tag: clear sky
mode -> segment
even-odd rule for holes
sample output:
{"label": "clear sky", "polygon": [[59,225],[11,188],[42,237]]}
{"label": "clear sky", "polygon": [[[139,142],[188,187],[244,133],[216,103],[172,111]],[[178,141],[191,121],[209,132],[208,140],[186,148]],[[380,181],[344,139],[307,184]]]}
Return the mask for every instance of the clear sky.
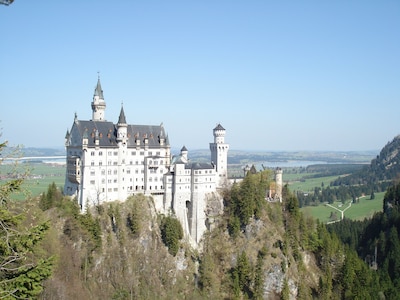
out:
{"label": "clear sky", "polygon": [[100,0],[68,1],[31,1],[15,0],[11,6],[0,5],[0,117],[3,140],[8,140],[10,145],[22,144],[26,147],[63,147],[66,130],[71,128],[75,112],[81,120],[91,119],[91,102],[99,71],[107,107],[105,119],[117,123],[122,102],[128,123],[156,125],[163,123],[173,147],[179,148],[185,145],[189,150],[206,149],[213,140],[212,130],[219,122],[227,130],[226,141],[231,145],[231,149],[281,151],[310,150],[379,150],[400,132],[400,1],[266,1],[205,0],[191,1],[104,1]]}

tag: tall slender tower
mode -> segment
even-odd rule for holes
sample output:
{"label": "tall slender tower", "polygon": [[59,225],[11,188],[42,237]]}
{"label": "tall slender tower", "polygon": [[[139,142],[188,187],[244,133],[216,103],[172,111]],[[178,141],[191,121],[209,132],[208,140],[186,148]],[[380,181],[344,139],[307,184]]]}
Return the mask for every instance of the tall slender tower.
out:
{"label": "tall slender tower", "polygon": [[125,115],[123,107],[121,107],[121,109],[118,122],[117,125],[117,142],[120,143],[126,144],[127,140],[127,129],[128,125],[127,124]]}
{"label": "tall slender tower", "polygon": [[279,202],[282,202],[282,192],[283,182],[282,178],[283,172],[281,168],[276,168],[275,172],[275,176],[276,190],[275,198],[279,200]]}
{"label": "tall slender tower", "polygon": [[214,163],[216,167],[216,171],[219,178],[218,184],[222,186],[228,178],[227,169],[227,156],[229,148],[229,144],[225,144],[225,135],[226,131],[220,124],[216,124],[218,125],[213,129],[214,141],[213,143],[210,143],[211,159],[212,163]]}
{"label": "tall slender tower", "polygon": [[100,78],[98,76],[98,81],[94,92],[93,101],[91,102],[92,112],[92,121],[105,121],[105,115],[106,103],[104,99],[103,92],[100,82]]}
{"label": "tall slender tower", "polygon": [[127,143],[128,139],[127,132],[128,125],[126,119],[123,107],[121,109],[117,125],[117,135],[116,140],[118,144],[118,198],[121,200],[126,199],[128,195],[127,192],[127,184],[128,186],[126,175],[126,162],[125,160],[127,156]]}

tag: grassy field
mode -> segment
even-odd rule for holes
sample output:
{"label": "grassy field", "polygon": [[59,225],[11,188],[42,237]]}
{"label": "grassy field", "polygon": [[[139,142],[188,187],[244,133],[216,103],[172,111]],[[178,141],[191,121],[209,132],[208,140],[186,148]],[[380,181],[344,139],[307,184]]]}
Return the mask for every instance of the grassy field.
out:
{"label": "grassy field", "polygon": [[[39,195],[43,192],[47,191],[48,186],[54,182],[57,186],[61,187],[64,185],[65,177],[65,166],[59,165],[53,165],[41,163],[35,163],[33,164],[20,164],[18,167],[17,173],[22,174],[25,170],[29,170],[29,178],[25,180],[23,186],[23,190],[27,192],[29,196],[35,197]],[[12,165],[0,165],[0,174],[4,175],[12,170]],[[21,200],[26,198],[26,193],[15,193],[12,198],[15,200]],[[3,182],[8,179],[2,179]]]}
{"label": "grassy field", "polygon": [[304,181],[289,181],[289,189],[294,192],[297,191],[310,192],[314,191],[315,186],[316,187],[321,187],[322,183],[323,183],[325,187],[329,186],[330,182],[331,182],[338,178],[338,176],[326,176],[328,177],[309,178]]}
{"label": "grassy field", "polygon": [[[375,199],[369,201],[369,196],[364,197],[359,199],[359,203],[352,204],[350,208],[345,211],[344,217],[354,220],[361,220],[372,217],[375,212],[382,211],[383,207],[383,199],[385,192],[375,193]],[[309,206],[300,209],[306,215],[311,216],[318,219],[323,222],[327,222],[331,220],[329,218],[332,212],[336,212],[339,219],[341,217],[341,213],[333,208],[329,207],[324,204],[317,206]],[[351,201],[352,200],[348,200],[343,206],[341,202],[336,202],[332,205],[342,210],[348,206]]]}

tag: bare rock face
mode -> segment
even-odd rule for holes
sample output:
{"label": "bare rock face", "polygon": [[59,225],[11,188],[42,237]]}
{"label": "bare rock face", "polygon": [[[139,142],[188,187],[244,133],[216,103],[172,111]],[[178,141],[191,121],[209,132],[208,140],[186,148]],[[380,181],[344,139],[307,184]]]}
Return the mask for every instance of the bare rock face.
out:
{"label": "bare rock face", "polygon": [[223,213],[223,200],[221,196],[216,193],[212,193],[206,196],[206,206],[205,210],[206,216],[206,226],[208,230],[212,230],[215,227],[217,218]]}

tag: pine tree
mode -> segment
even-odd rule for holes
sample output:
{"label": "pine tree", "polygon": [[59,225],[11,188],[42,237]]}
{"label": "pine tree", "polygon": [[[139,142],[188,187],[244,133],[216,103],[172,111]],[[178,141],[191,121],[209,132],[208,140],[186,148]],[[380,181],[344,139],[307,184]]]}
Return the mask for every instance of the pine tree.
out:
{"label": "pine tree", "polygon": [[[43,238],[49,227],[47,222],[36,225],[27,229],[23,227],[24,215],[15,213],[10,209],[12,192],[21,191],[21,186],[23,182],[23,176],[17,179],[13,179],[1,185],[0,190],[1,199],[0,204],[0,299],[31,299],[37,297],[42,291],[42,282],[50,276],[52,271],[53,259],[38,259],[35,255],[34,251],[36,246]],[[0,154],[6,145],[5,142],[0,145]]]}

